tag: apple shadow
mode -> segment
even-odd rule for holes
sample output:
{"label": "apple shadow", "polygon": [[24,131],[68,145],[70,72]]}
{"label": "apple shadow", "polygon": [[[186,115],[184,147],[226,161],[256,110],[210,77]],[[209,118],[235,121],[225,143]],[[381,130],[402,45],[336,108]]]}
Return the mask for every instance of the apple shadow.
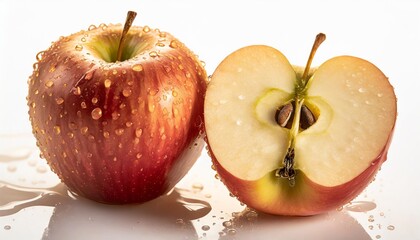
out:
{"label": "apple shadow", "polygon": [[333,211],[319,215],[304,217],[291,217],[277,216],[260,213],[247,208],[245,210],[235,215],[224,228],[219,234],[221,239],[226,240],[241,239],[241,240],[256,239],[256,235],[260,239],[311,239],[334,240],[338,239],[343,240],[350,240],[359,239],[357,240],[372,239],[366,231],[357,221],[344,210],[340,211]]}
{"label": "apple shadow", "polygon": [[80,198],[76,200],[69,198],[57,204],[49,223],[43,234],[43,240],[56,239],[166,239],[197,239],[197,234],[195,229],[192,224],[191,220],[197,219],[206,215],[211,211],[211,207],[209,203],[202,200],[188,197],[189,191],[183,189],[175,188],[171,193],[146,203],[137,205],[109,205],[97,203],[89,200]]}

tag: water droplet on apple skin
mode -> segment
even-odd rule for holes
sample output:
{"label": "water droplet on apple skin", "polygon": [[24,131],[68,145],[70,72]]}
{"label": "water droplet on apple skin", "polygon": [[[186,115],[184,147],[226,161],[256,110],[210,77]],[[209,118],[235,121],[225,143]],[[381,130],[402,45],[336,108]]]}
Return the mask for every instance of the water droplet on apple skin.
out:
{"label": "water droplet on apple skin", "polygon": [[101,118],[102,116],[102,109],[98,107],[96,108],[94,108],[91,113],[92,119],[97,120]]}
{"label": "water droplet on apple skin", "polygon": [[79,44],[78,43],[75,47],[75,50],[78,51],[82,51],[83,50],[83,46]]}
{"label": "water droplet on apple skin", "polygon": [[143,71],[143,66],[140,64],[136,64],[132,66],[132,70],[138,72]]}

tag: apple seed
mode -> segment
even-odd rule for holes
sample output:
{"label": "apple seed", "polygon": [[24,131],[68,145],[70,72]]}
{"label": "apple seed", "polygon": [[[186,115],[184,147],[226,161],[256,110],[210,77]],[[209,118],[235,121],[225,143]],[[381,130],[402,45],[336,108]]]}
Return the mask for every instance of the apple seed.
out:
{"label": "apple seed", "polygon": [[308,128],[314,124],[316,120],[313,114],[309,108],[305,105],[303,105],[301,110],[300,123],[300,127],[304,130]]}
{"label": "apple seed", "polygon": [[283,128],[287,126],[291,118],[293,111],[293,104],[290,102],[285,105],[284,105],[277,109],[275,116],[275,119],[278,124]]}
{"label": "apple seed", "polygon": [[[294,105],[295,101],[292,101],[280,107],[276,110],[275,116],[275,120],[281,127],[291,129],[294,117],[294,110],[295,112]],[[300,117],[299,122],[300,130],[305,130],[311,126],[316,122],[316,118],[312,112],[307,106],[303,104],[301,108]]]}

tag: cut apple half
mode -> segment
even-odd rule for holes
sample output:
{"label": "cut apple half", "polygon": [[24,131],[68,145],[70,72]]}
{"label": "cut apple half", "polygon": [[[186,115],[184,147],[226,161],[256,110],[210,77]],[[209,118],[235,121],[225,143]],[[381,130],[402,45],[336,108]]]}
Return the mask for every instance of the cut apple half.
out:
{"label": "cut apple half", "polygon": [[[363,190],[379,167],[377,163],[384,161],[395,123],[396,115],[396,99],[393,88],[384,74],[370,62],[356,57],[344,56],[332,58],[317,68],[309,71],[309,64],[305,69],[293,67],[282,53],[271,47],[258,45],[242,48],[231,54],[222,61],[213,74],[206,93],[205,104],[205,126],[210,152],[217,171],[226,185],[240,200],[257,209],[271,213],[291,215],[310,215],[331,209],[350,200]],[[346,192],[330,201],[336,202],[311,207],[303,205],[323,198],[322,194],[330,193],[335,188]],[[362,186],[357,186],[357,178],[363,176]],[[362,174],[375,164],[375,169],[369,170],[369,174]],[[342,187],[351,182],[352,188]],[[297,208],[293,208],[297,203],[301,205]],[[296,199],[293,201],[285,201],[285,199]],[[284,204],[291,205],[286,208]]]}

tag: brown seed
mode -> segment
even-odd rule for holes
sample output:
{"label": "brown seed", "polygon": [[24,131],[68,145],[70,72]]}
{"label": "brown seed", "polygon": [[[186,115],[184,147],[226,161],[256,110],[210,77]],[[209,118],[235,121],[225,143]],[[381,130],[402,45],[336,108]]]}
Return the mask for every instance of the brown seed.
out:
{"label": "brown seed", "polygon": [[314,124],[316,120],[313,114],[309,108],[305,105],[303,105],[301,109],[300,123],[300,127],[305,130]]}
{"label": "brown seed", "polygon": [[276,122],[282,127],[286,127],[291,119],[293,118],[291,118],[293,111],[294,111],[292,101],[281,107],[276,111],[275,118]]}

